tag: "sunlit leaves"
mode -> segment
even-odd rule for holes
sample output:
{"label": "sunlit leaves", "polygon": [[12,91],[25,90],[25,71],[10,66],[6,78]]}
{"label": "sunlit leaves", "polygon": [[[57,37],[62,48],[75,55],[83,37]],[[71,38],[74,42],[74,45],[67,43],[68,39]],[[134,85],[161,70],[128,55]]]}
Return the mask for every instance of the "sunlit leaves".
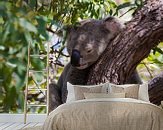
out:
{"label": "sunlit leaves", "polygon": [[37,32],[37,31],[36,27],[29,22],[25,19],[24,18],[20,18],[19,21],[20,26],[24,29],[30,32],[38,33]]}
{"label": "sunlit leaves", "polygon": [[72,24],[79,20],[89,18],[98,18],[96,19],[102,18],[108,15],[109,15],[110,10],[115,10],[116,4],[115,2],[110,0],[106,1],[102,0],[79,0],[73,1],[75,0],[65,1],[55,1],[53,0],[51,4],[51,6],[55,7],[57,8],[52,8],[54,19],[58,20],[60,22],[67,24]]}
{"label": "sunlit leaves", "polygon": [[[0,45],[0,68],[1,71],[0,76],[0,88],[4,91],[0,91],[3,96],[0,100],[2,106],[3,103],[3,109],[7,112],[11,110],[16,112],[16,109],[19,105],[20,109],[23,105],[23,100],[22,102],[23,95],[23,91],[25,83],[26,70],[27,64],[27,48],[29,43],[35,44],[40,43],[38,44],[43,44],[43,41],[48,40],[48,34],[46,30],[46,23],[47,21],[46,16],[42,16],[37,13],[35,9],[36,9],[34,3],[30,3],[30,5],[27,4],[20,0],[15,2],[13,1],[7,2],[9,1],[0,2]],[[44,61],[38,60],[33,60],[32,65],[36,68],[40,69],[44,67]],[[22,93],[19,95],[18,97],[18,93]],[[44,45],[39,45],[42,46]]]}
{"label": "sunlit leaves", "polygon": [[140,73],[140,74],[145,81],[148,81],[159,73],[163,70],[163,48],[162,50],[163,46],[163,43],[160,43],[158,47],[157,47],[152,50],[151,51],[150,55],[139,64],[138,69]]}
{"label": "sunlit leaves", "polygon": [[117,6],[116,11],[114,15],[118,15],[118,14],[120,10],[126,8],[130,8],[128,10],[132,9],[132,11],[135,7],[136,9],[135,4],[133,4],[130,2],[126,2]]}
{"label": "sunlit leaves", "polygon": [[46,17],[41,16],[43,17],[37,16],[36,18],[38,25],[37,26],[39,33],[46,39],[44,40],[48,40],[49,37],[47,31],[44,29],[46,29],[46,25],[47,21]]}

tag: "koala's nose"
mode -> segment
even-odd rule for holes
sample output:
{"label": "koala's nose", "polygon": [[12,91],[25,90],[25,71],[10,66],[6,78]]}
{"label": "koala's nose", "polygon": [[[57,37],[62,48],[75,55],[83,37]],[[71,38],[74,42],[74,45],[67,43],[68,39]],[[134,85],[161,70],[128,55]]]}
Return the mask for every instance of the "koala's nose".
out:
{"label": "koala's nose", "polygon": [[71,65],[76,67],[79,66],[80,66],[80,56],[81,58],[80,53],[79,51],[74,49],[73,51],[72,49],[71,61]]}

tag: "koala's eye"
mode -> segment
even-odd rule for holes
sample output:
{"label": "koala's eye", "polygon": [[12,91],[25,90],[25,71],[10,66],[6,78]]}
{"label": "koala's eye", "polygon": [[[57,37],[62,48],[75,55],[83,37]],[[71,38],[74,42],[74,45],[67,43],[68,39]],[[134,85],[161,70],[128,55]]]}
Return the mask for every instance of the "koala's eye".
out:
{"label": "koala's eye", "polygon": [[110,30],[104,26],[102,26],[99,28],[100,32],[105,33],[110,33]]}
{"label": "koala's eye", "polygon": [[105,28],[103,28],[102,31],[104,33],[110,33],[110,30]]}

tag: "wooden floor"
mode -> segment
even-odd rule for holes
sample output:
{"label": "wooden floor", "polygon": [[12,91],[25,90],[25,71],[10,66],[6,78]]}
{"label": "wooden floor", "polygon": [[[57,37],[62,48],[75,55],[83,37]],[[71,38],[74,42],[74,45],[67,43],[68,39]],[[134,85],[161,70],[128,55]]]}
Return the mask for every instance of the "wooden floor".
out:
{"label": "wooden floor", "polygon": [[37,122],[33,123],[32,122],[30,123],[31,122],[24,124],[25,123],[11,122],[9,123],[0,123],[0,130],[19,130],[25,128],[39,126],[43,125],[43,122],[35,123]]}
{"label": "wooden floor", "polygon": [[28,114],[27,117],[27,122],[28,123],[24,124],[24,114],[0,114],[0,130],[18,130],[30,127],[34,127],[43,125],[44,122],[47,116],[47,114]]}

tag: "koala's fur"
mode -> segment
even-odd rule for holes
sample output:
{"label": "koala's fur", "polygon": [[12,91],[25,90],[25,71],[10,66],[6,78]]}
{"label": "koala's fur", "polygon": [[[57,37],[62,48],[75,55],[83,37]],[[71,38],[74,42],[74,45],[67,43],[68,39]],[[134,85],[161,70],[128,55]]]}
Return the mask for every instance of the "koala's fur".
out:
{"label": "koala's fur", "polygon": [[[109,43],[110,45],[110,41],[123,29],[123,26],[116,18],[112,17],[108,17],[108,18],[100,20],[95,20],[93,19],[82,21],[78,26],[74,27],[68,29],[67,45],[67,49],[69,54],[73,59],[72,54],[73,50],[77,50],[79,52],[80,56],[79,62],[78,66],[72,66],[69,62],[68,64],[64,69],[61,75],[57,84],[58,85],[51,84],[50,87],[50,111],[54,109],[59,105],[66,102],[67,94],[67,81],[68,81],[73,84],[80,84],[85,85],[87,81],[87,78],[91,65],[95,63],[99,58],[106,48]],[[127,83],[132,83],[129,81],[133,81],[133,79],[136,79],[134,83],[141,83],[140,79],[137,74],[136,71],[131,78]]]}

